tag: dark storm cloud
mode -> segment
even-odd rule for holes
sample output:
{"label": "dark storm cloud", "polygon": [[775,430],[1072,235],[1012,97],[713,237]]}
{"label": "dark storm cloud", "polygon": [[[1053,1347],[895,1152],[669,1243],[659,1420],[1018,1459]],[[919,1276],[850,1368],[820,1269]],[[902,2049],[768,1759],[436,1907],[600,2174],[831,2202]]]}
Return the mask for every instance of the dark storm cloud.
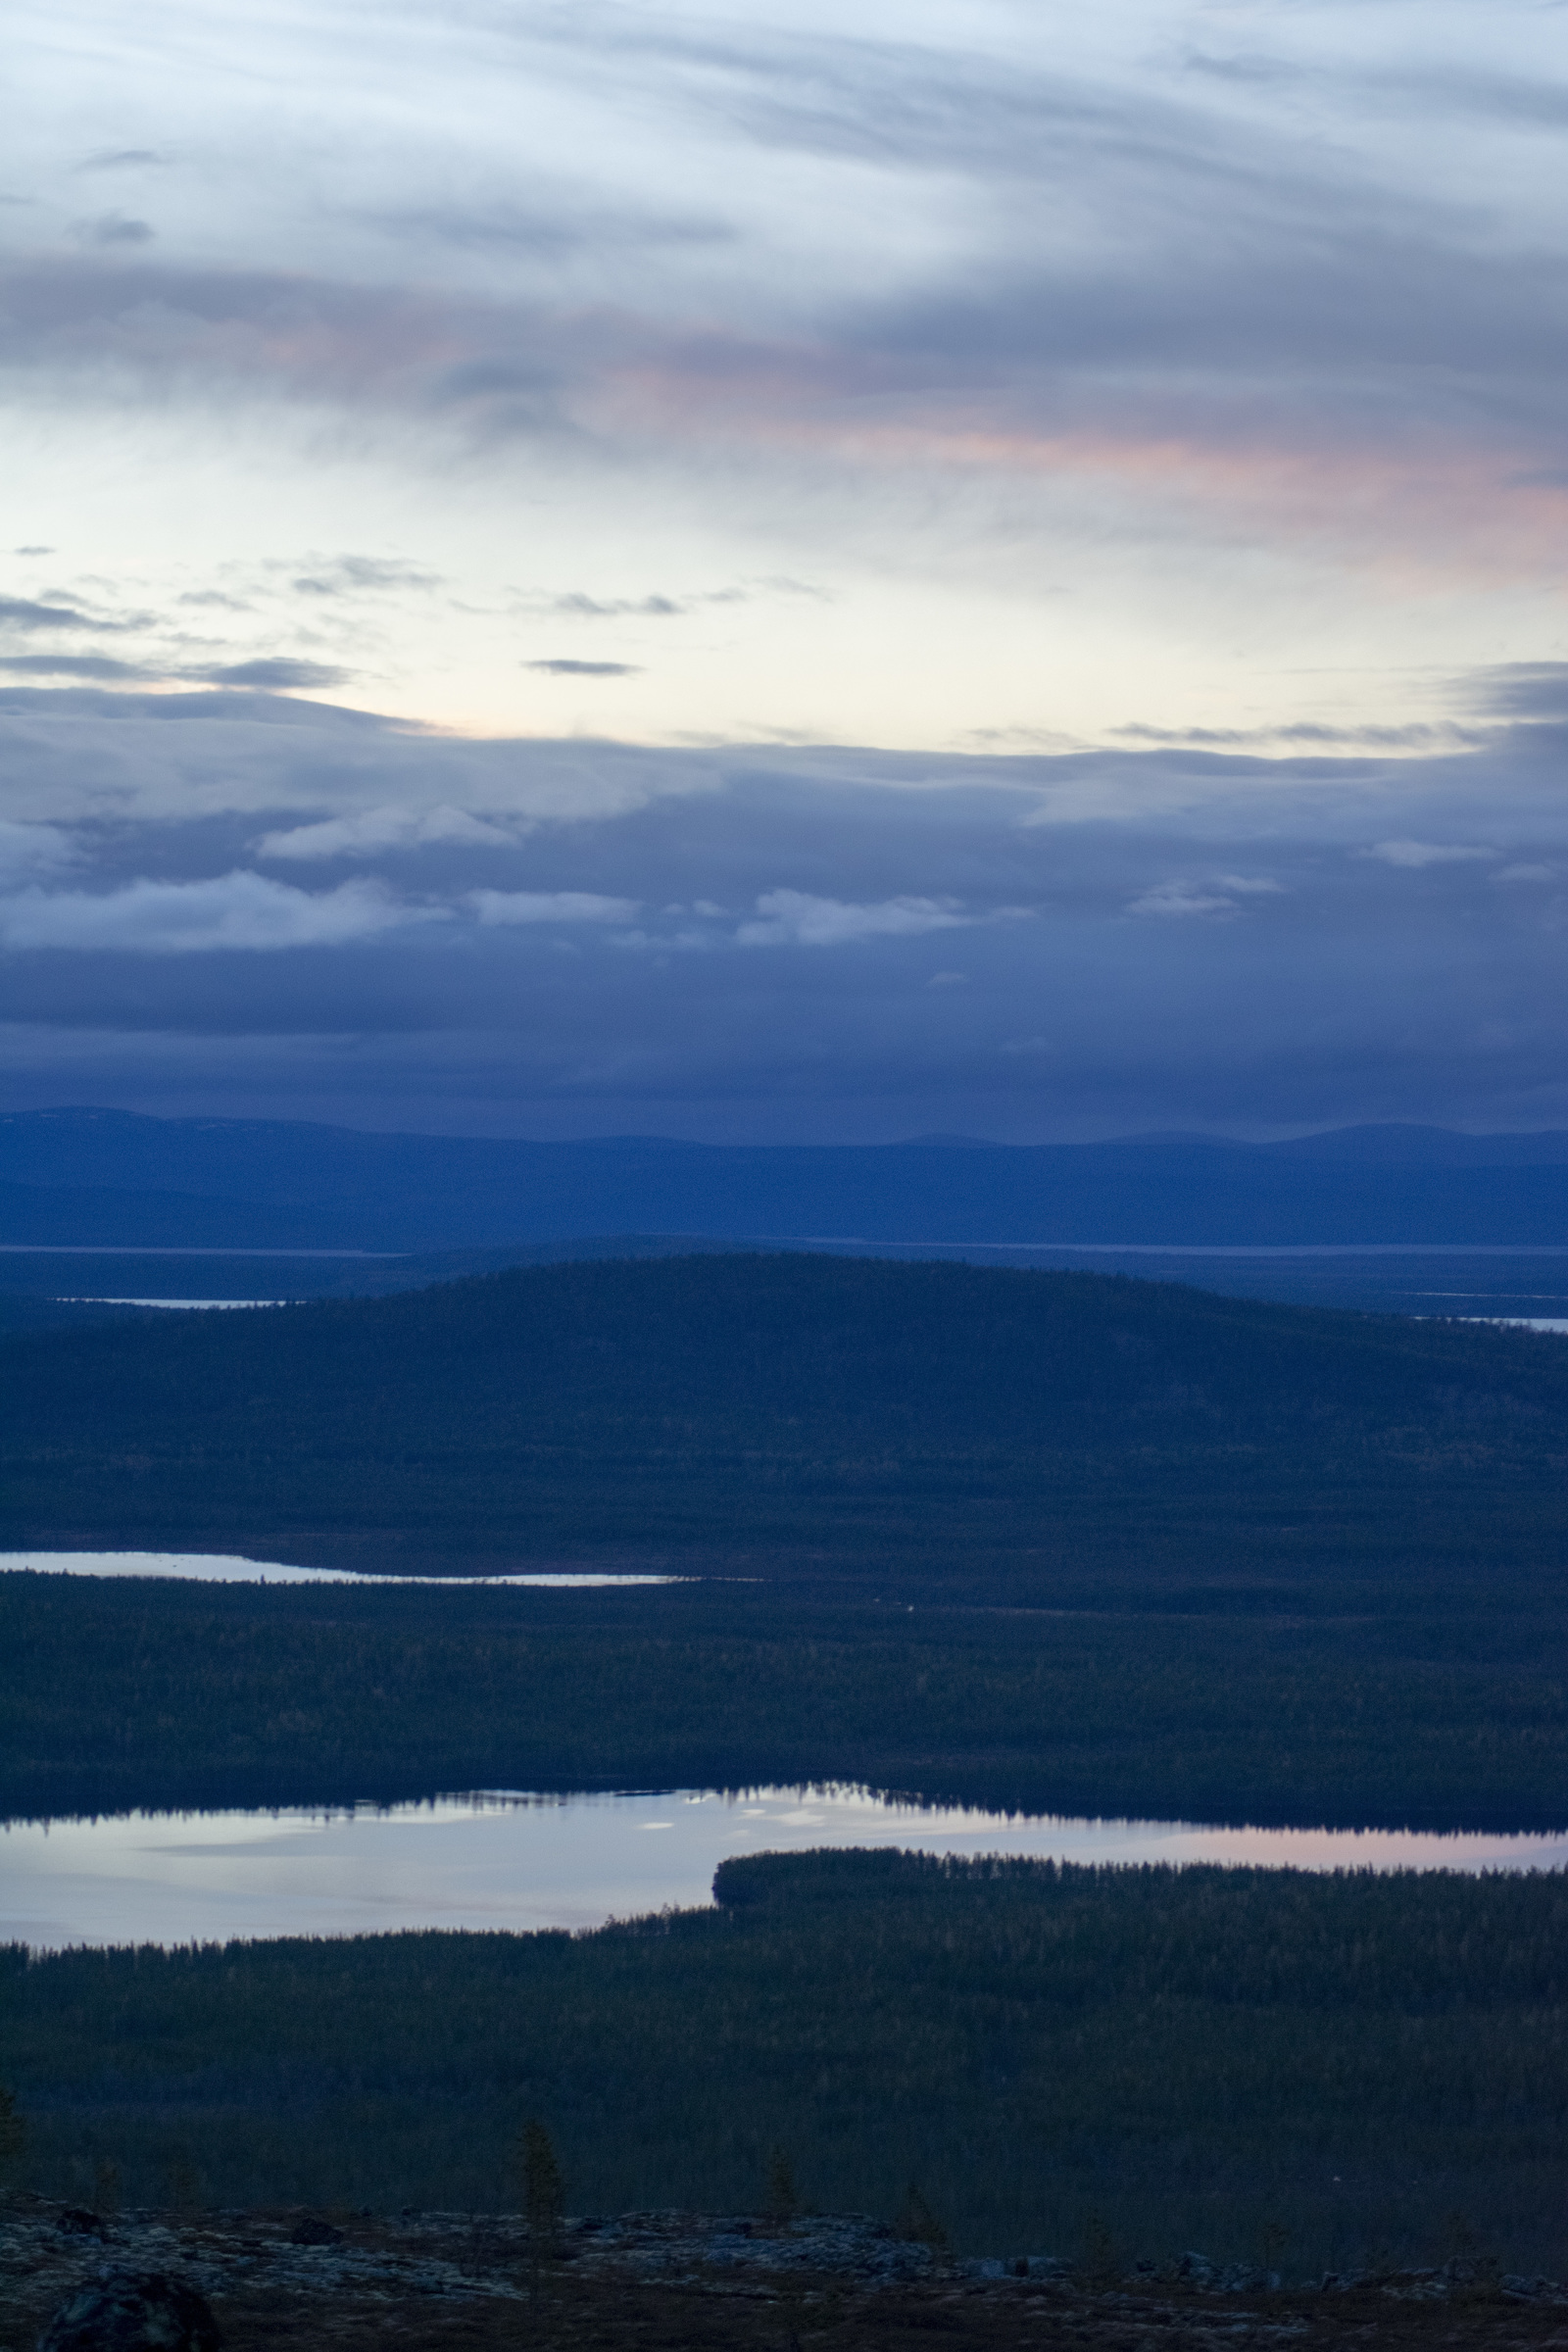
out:
{"label": "dark storm cloud", "polygon": [[265,698],[11,692],[0,696],[9,832],[0,835],[10,1061],[38,1100],[111,1082],[114,1098],[332,1104],[386,1123],[463,1116],[705,1133],[866,1134],[966,1126],[1016,1137],[1181,1123],[1250,1129],[1396,1116],[1488,1125],[1568,1121],[1568,817],[1552,749],[1529,723],[1444,757],[1249,756],[1178,747],[1007,759],[805,751],[657,752],[591,742],[466,742]]}

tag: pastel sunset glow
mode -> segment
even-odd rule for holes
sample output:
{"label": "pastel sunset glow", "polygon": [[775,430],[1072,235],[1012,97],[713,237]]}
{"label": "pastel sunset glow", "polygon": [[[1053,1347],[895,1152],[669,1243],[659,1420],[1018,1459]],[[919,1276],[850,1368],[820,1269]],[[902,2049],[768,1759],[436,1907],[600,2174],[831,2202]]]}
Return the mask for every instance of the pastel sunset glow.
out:
{"label": "pastel sunset glow", "polygon": [[[1091,11],[993,0],[788,7],[152,0],[24,5],[8,42],[15,100],[0,210],[0,384],[8,459],[0,587],[1,938],[14,980],[0,1053],[22,1102],[81,1099],[500,1129],[868,1140],[971,1122],[1019,1140],[1174,1123],[1264,1134],[1354,1117],[1530,1126],[1568,1115],[1561,1066],[1568,527],[1561,139],[1568,117],[1568,21],[1559,7],[1122,0]],[[1434,845],[1419,867],[1374,854],[1392,839]]]}

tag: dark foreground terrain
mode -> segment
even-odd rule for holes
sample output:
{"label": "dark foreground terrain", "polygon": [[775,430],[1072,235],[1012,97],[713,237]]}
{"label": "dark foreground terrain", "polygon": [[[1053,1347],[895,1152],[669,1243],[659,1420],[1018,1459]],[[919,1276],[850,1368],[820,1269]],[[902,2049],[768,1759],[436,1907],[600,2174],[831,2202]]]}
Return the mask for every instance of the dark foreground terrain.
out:
{"label": "dark foreground terrain", "polygon": [[573,2200],[601,2213],[667,2205],[733,2212],[761,2195],[774,2146],[787,2152],[802,2195],[825,2209],[898,2212],[913,2183],[961,2254],[1084,2251],[1108,2240],[1128,2264],[1198,2244],[1225,2264],[1261,2262],[1295,2278],[1349,2268],[1430,2265],[1482,2245],[1511,2271],[1568,2274],[1568,1886],[1561,1876],[1326,1875],[1206,1867],[1102,1869],[868,1850],[746,1857],[720,1866],[714,1907],[663,1913],[582,1934],[422,1934],[0,1957],[0,2069],[25,2121],[24,2184],[86,2205],[113,2180],[127,2202],[493,2210],[508,2199],[512,2149],[525,2117],[548,2124]]}
{"label": "dark foreground terrain", "polygon": [[1260,2271],[1227,2279],[1193,2254],[1124,2276],[1038,2257],[956,2263],[862,2217],[813,2217],[786,2224],[669,2211],[566,2223],[559,2258],[537,2276],[519,2224],[507,2215],[244,2212],[136,2212],[110,2219],[18,2198],[0,2207],[0,2347],[25,2352],[52,2312],[108,2267],[163,2274],[201,2292],[219,2325],[225,2352],[273,2352],[306,2344],[315,2352],[514,2352],[518,2344],[586,2352],[910,2352],[1068,2345],[1090,2352],[1212,2352],[1242,2346],[1281,2352],[1436,2352],[1448,2345],[1538,2352],[1568,2345],[1568,2290],[1466,2258],[1424,2274],[1385,2270],[1284,2286]]}

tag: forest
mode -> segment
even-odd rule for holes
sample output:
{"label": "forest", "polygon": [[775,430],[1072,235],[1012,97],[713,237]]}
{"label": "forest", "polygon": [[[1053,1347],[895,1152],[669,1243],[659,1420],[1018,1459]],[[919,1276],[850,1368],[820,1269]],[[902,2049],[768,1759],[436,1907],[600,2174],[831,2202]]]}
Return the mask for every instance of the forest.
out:
{"label": "forest", "polygon": [[[686,1581],[572,1592],[452,1584],[305,1587],[0,1576],[0,1817],[395,1800],[446,1790],[723,1788],[836,1781],[996,1809],[1296,1824],[1559,1830],[1568,1816],[1564,1639],[1568,1349],[1532,1334],[1267,1302],[1106,1276],[740,1253],[536,1265],[381,1298],[27,1334],[0,1343],[0,1545],[208,1548],[376,1570],[658,1569]],[[1090,1869],[825,1852],[725,1864],[713,1908],[618,1923],[585,1936],[436,1934],[4,1957],[0,2069],[27,2122],[26,2179],[81,2202],[496,2207],[520,2121],[549,2124],[578,2211],[668,2204],[755,2210],[770,2148],[783,2147],[810,2203],[894,2215],[917,2191],[964,2250],[1160,2261],[1188,2247],[1295,2274],[1481,2251],[1519,2271],[1568,2272],[1560,2158],[1568,2107],[1568,1897],[1562,1879]]]}
{"label": "forest", "polygon": [[1492,1610],[1306,1618],[1258,1614],[1224,1588],[1177,1592],[1160,1612],[1027,1610],[844,1600],[745,1583],[573,1592],[474,1588],[224,1586],[14,1573],[0,1578],[0,1816],[417,1797],[443,1789],[787,1786],[825,1778],[999,1809],[1265,1823],[1556,1830],[1568,1819],[1568,1684],[1559,1622]]}
{"label": "forest", "polygon": [[0,1348],[0,1544],[235,1549],[366,1568],[555,1562],[677,1565],[875,1595],[896,1576],[907,1592],[1060,1606],[1153,1605],[1192,1582],[1249,1590],[1277,1609],[1454,1605],[1557,1607],[1568,1524],[1568,1349],[1529,1332],[1278,1305],[1123,1278],[808,1256],[735,1255],[533,1266],[394,1297],[12,1336]]}
{"label": "forest", "polygon": [[870,1851],[749,1857],[720,1867],[716,1909],[667,1913],[580,1935],[420,1935],[5,1957],[0,2068],[27,2124],[26,2179],[49,2193],[99,2201],[495,2209],[511,2195],[507,2156],[522,2117],[542,2118],[559,2147],[572,2212],[682,2206],[758,2212],[770,2149],[783,2147],[809,2205],[894,2216],[915,2186],[959,2250],[1163,2260],[1189,2246],[1295,2275],[1484,2251],[1520,2272],[1568,2270],[1561,2155],[1568,2119],[1568,1895],[1561,1879],[1090,1868]]}

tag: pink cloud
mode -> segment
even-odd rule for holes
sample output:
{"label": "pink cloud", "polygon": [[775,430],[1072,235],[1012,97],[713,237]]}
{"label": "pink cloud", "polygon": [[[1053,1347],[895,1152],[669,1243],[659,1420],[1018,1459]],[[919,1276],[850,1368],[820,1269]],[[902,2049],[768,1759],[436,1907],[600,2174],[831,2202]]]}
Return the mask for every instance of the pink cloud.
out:
{"label": "pink cloud", "polygon": [[718,449],[755,464],[799,458],[885,475],[944,471],[1059,482],[1191,526],[1285,538],[1379,572],[1406,592],[1452,581],[1500,581],[1559,569],[1568,485],[1546,428],[1457,401],[1433,411],[1349,388],[1249,388],[1238,371],[1165,368],[1153,354],[1118,381],[1080,364],[902,350],[896,342],[787,339],[677,324],[604,307],[571,311],[458,300],[429,287],[386,288],[311,278],[50,257],[0,278],[6,367],[80,376],[107,369],[151,381],[418,413],[480,437],[569,433],[708,459]]}

